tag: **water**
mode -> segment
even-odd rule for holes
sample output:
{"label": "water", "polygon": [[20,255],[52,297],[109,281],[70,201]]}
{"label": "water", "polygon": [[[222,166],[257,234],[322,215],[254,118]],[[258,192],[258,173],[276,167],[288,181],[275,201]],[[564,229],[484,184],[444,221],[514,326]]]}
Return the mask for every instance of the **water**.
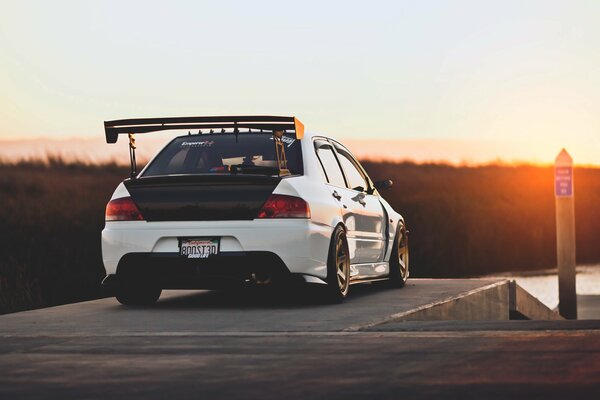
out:
{"label": "water", "polygon": [[[507,274],[500,276],[503,278],[514,279],[518,285],[530,293],[551,309],[555,309],[558,305],[558,278],[556,270],[552,271],[545,271],[539,275],[531,276],[523,276]],[[576,291],[578,295],[600,295],[600,265],[594,265],[590,266],[577,266]]]}

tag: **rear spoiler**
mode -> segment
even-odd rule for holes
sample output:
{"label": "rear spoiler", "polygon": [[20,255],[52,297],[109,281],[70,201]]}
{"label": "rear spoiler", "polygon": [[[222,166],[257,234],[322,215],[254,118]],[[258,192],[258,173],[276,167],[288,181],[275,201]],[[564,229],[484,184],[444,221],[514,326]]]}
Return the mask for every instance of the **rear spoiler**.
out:
{"label": "rear spoiler", "polygon": [[206,129],[210,130],[219,129],[223,130],[232,129],[232,133],[239,133],[240,128],[251,130],[262,131],[294,131],[296,139],[302,139],[304,132],[304,126],[296,117],[270,116],[210,116],[208,117],[178,117],[156,118],[128,119],[108,121],[104,122],[106,141],[108,143],[116,143],[119,134],[128,134],[158,132],[158,131],[184,129],[186,130],[195,129]]}
{"label": "rear spoiler", "polygon": [[279,176],[289,175],[285,153],[285,148],[281,139],[284,132],[293,131],[296,139],[302,139],[304,135],[304,126],[296,117],[272,116],[211,116],[207,117],[178,117],[156,118],[127,119],[108,121],[104,122],[106,142],[110,144],[117,142],[119,134],[128,134],[131,168],[131,178],[135,178],[137,171],[135,152],[136,148],[134,134],[183,129],[187,130],[196,129],[202,134],[202,129],[207,129],[211,133],[216,129],[220,129],[223,134],[228,130],[235,134],[240,134],[239,128],[248,129],[248,133],[269,131],[273,134],[278,165],[280,171]]}

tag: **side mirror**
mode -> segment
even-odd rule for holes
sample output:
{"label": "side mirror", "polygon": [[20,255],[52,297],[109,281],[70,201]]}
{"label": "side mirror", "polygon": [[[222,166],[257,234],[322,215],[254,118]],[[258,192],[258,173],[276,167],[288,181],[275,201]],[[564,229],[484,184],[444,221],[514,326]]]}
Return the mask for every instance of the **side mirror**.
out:
{"label": "side mirror", "polygon": [[393,185],[393,181],[391,180],[385,180],[381,181],[378,181],[374,182],[374,185],[377,190],[383,190],[391,188]]}

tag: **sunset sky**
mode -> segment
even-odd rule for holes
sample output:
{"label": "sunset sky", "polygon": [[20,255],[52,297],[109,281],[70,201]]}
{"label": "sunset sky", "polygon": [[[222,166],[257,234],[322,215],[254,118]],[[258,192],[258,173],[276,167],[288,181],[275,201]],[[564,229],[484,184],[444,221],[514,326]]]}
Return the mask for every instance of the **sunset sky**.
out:
{"label": "sunset sky", "polygon": [[371,140],[371,157],[483,162],[499,159],[510,161],[551,162],[562,147],[567,147],[577,163],[600,165],[600,1],[305,1],[301,2],[263,1],[0,1],[0,154],[23,146],[22,140],[55,138],[54,148],[67,138],[102,139],[102,120],[130,117],[247,114],[295,115],[305,123],[307,130],[324,132],[349,141],[357,154],[366,149],[360,144]]}

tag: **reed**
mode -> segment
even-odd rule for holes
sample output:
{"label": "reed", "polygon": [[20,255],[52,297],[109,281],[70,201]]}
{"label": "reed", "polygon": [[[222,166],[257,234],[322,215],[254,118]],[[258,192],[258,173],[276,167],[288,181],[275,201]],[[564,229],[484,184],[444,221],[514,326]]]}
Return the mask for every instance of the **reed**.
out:
{"label": "reed", "polygon": [[[405,216],[410,230],[411,271],[412,277],[463,277],[503,271],[520,271],[555,267],[555,230],[552,168],[547,167],[525,166],[501,166],[463,167],[368,161],[363,164],[373,179],[392,179],[395,185],[382,195]],[[104,225],[104,208],[116,185],[128,175],[128,167],[114,164],[95,165],[52,158],[44,162],[33,160],[0,164],[0,299],[0,313],[11,312],[101,297],[99,285],[104,273],[101,257],[100,233]],[[600,248],[597,244],[600,236],[600,169],[578,167],[575,172],[577,255],[579,264],[600,262]]]}

